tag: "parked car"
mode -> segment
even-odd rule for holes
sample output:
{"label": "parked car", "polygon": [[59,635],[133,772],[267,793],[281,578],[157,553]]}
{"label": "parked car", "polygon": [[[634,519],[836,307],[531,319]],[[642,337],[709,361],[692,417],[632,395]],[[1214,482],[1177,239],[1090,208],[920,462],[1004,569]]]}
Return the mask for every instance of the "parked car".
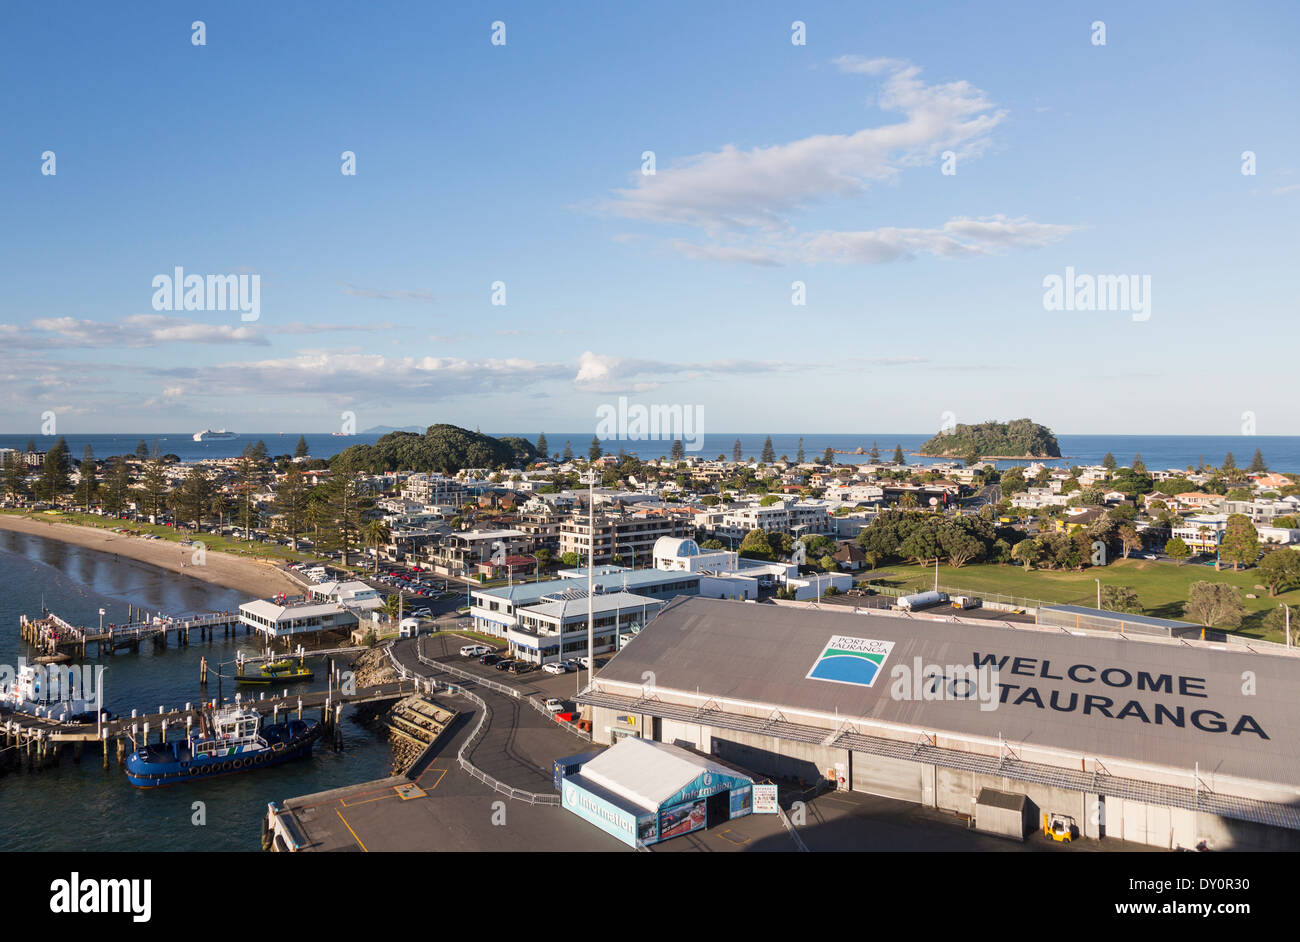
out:
{"label": "parked car", "polygon": [[525,660],[515,660],[509,665],[508,670],[514,674],[524,674],[532,671],[537,668],[532,662]]}
{"label": "parked car", "polygon": [[501,671],[508,670],[514,662],[514,660],[509,658],[501,658],[493,665],[496,670]]}
{"label": "parked car", "polygon": [[483,654],[479,659],[479,663],[485,665],[494,666],[503,660],[503,656],[493,653]]}
{"label": "parked car", "polygon": [[491,653],[492,649],[485,645],[481,644],[471,644],[460,647],[460,655],[463,657],[479,657]]}
{"label": "parked car", "polygon": [[543,665],[541,669],[547,673],[556,674],[565,674],[569,672],[570,668],[563,662],[555,661],[557,662],[549,662]]}
{"label": "parked car", "polygon": [[558,713],[564,711],[564,703],[562,700],[555,698],[548,698],[543,705],[546,710],[551,713]]}

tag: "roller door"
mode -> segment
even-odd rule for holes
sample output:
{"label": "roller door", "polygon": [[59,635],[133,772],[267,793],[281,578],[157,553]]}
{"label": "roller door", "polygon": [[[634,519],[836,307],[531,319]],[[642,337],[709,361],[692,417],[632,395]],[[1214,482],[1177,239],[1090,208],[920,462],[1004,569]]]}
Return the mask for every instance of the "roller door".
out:
{"label": "roller door", "polygon": [[857,752],[852,752],[852,790],[861,792],[918,803],[923,800],[922,764]]}

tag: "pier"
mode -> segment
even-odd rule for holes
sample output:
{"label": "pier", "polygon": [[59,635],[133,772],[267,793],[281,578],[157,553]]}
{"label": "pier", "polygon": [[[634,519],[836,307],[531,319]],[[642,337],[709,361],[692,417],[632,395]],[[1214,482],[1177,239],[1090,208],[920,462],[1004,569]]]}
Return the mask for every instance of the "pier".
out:
{"label": "pier", "polygon": [[[91,645],[95,646],[95,657],[125,649],[138,653],[141,643],[148,641],[159,647],[166,647],[171,633],[177,645],[189,645],[191,632],[198,629],[201,639],[215,639],[218,629],[228,638],[236,633],[241,623],[237,612],[214,612],[178,617],[156,615],[124,625],[111,625],[106,629],[94,629],[75,626],[52,612],[45,612],[36,618],[20,614],[20,635],[22,640],[39,651],[42,657],[54,659],[62,655],[85,658]],[[244,625],[245,635],[251,631]]]}
{"label": "pier", "polygon": [[[165,742],[173,732],[182,734],[193,726],[202,711],[233,702],[213,700],[198,704],[188,703],[182,708],[167,709],[162,705],[155,711],[132,710],[130,714],[99,723],[72,724],[23,713],[0,714],[0,768],[25,768],[31,771],[57,765],[65,753],[71,753],[74,761],[79,761],[87,744],[98,744],[102,751],[103,767],[107,769],[113,754],[122,765],[129,751],[152,742]],[[305,711],[318,710],[327,739],[337,747],[341,744],[340,720],[343,706],[395,701],[423,692],[425,685],[417,680],[401,680],[358,689],[348,694],[336,689],[291,695],[287,689],[280,695],[239,698],[238,702],[277,722],[283,717],[294,716],[301,719]]]}

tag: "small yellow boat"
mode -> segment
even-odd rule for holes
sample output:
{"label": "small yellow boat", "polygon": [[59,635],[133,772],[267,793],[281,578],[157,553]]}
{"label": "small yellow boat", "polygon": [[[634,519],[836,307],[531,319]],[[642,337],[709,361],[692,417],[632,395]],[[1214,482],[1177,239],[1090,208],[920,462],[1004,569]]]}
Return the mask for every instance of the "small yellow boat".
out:
{"label": "small yellow boat", "polygon": [[265,664],[255,673],[241,673],[235,678],[239,684],[269,684],[308,682],[312,680],[314,675],[311,669],[300,663],[296,664],[289,660],[281,660]]}

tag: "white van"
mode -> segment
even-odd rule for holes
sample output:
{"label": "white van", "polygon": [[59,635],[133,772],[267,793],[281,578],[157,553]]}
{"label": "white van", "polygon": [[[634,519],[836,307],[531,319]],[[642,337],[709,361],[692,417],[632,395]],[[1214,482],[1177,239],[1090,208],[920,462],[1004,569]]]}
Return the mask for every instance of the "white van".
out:
{"label": "white van", "polygon": [[492,648],[483,644],[471,644],[460,647],[459,652],[462,657],[477,657],[492,652]]}

